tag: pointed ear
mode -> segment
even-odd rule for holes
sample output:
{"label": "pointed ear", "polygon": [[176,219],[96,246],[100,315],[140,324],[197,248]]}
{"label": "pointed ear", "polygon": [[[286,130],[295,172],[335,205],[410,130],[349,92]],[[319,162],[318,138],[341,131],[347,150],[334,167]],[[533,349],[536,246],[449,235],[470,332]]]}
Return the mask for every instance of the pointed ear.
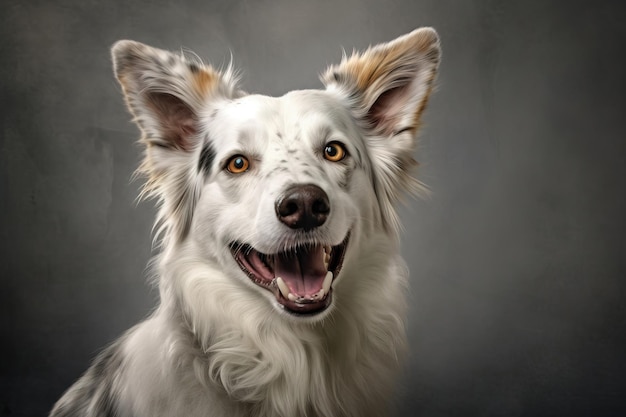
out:
{"label": "pointed ear", "polygon": [[344,102],[362,127],[369,149],[373,167],[373,178],[384,227],[390,231],[397,231],[399,227],[395,204],[404,191],[415,193],[424,190],[422,184],[411,176],[411,171],[417,164],[413,156],[420,119],[433,87],[441,55],[438,35],[433,28],[421,28],[387,43],[372,47],[361,53],[355,53],[349,58],[345,56],[340,64],[329,68],[322,78],[327,90]]}
{"label": "pointed ear", "polygon": [[230,72],[221,75],[210,67],[194,61],[189,61],[185,57],[129,40],[122,40],[114,44],[112,51],[115,75],[122,86],[128,106],[136,121],[144,134],[143,140],[161,147],[188,150],[192,147],[194,137],[199,131],[199,117],[202,110],[212,96],[221,96],[229,98],[236,95],[236,84]]}
{"label": "pointed ear", "polygon": [[391,42],[375,46],[361,53],[355,53],[350,57],[345,57],[339,65],[330,67],[321,78],[328,90],[338,90],[340,94],[349,99],[356,114],[375,135],[392,136],[405,132],[415,134],[419,126],[420,119],[433,86],[440,58],[439,37],[433,28],[420,28]]}
{"label": "pointed ear", "polygon": [[222,74],[196,60],[189,60],[182,56],[132,41],[124,40],[116,43],[112,49],[114,72],[122,87],[128,106],[143,134],[141,141],[146,145],[144,160],[137,172],[146,178],[141,197],[156,197],[161,202],[157,220],[159,225],[157,237],[183,239],[189,229],[202,182],[198,164],[204,148],[206,155],[211,155],[210,143],[205,145],[202,118],[205,110],[213,100],[220,98],[229,99],[240,95],[236,87],[236,78],[231,68]]}

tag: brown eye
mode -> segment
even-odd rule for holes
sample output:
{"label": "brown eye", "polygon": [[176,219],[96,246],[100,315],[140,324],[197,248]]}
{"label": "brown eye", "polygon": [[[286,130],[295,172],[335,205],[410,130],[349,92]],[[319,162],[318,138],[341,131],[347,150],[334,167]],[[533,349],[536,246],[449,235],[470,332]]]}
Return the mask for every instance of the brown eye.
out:
{"label": "brown eye", "polygon": [[347,154],[346,150],[342,144],[338,142],[330,142],[325,146],[324,151],[324,158],[332,162],[336,162],[340,161],[345,158]]}
{"label": "brown eye", "polygon": [[245,157],[241,155],[234,155],[228,162],[226,168],[229,172],[236,174],[242,173],[248,170],[249,166],[249,160]]}

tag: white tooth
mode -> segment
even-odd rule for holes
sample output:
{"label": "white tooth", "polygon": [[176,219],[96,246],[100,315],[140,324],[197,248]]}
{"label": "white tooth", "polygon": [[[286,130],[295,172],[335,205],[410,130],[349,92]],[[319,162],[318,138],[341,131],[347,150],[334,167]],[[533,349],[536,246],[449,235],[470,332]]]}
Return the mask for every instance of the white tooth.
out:
{"label": "white tooth", "polygon": [[323,282],[322,290],[324,293],[325,294],[329,292],[333,278],[333,273],[330,271],[328,271],[325,278]]}
{"label": "white tooth", "polygon": [[297,299],[297,298],[293,293],[289,293],[287,297],[290,301],[296,301]]}
{"label": "white tooth", "polygon": [[289,295],[291,295],[288,287],[284,281],[281,277],[276,277],[276,282],[280,291],[284,297],[288,298]]}
{"label": "white tooth", "polygon": [[316,299],[322,299],[324,297],[325,293],[324,289],[322,287],[319,292],[313,295],[313,298]]}

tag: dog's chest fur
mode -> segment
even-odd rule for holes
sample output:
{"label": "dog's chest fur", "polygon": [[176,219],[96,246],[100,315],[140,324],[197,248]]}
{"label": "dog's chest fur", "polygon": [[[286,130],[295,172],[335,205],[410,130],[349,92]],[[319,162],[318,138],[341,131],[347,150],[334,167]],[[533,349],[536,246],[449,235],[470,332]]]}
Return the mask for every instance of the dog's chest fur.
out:
{"label": "dog's chest fur", "polygon": [[[120,397],[132,415],[171,416],[175,415],[198,416],[378,416],[386,414],[386,399],[393,387],[393,380],[405,345],[403,323],[399,318],[404,312],[403,294],[398,290],[404,287],[405,273],[401,259],[389,258],[379,242],[371,247],[370,260],[361,267],[373,272],[366,276],[397,281],[375,300],[367,292],[373,283],[365,280],[348,294],[336,293],[339,300],[345,301],[339,314],[333,316],[332,323],[304,328],[297,326],[289,327],[272,325],[271,311],[243,312],[234,320],[226,312],[215,320],[220,324],[212,326],[216,337],[206,341],[207,347],[198,346],[198,338],[188,330],[180,331],[179,319],[161,311],[128,336],[127,359],[135,363],[121,372]],[[226,294],[221,294],[232,309],[238,307]],[[147,394],[143,386],[148,384],[158,389]],[[362,270],[349,271],[356,277],[364,278]],[[363,311],[362,301],[370,303],[368,311]]]}

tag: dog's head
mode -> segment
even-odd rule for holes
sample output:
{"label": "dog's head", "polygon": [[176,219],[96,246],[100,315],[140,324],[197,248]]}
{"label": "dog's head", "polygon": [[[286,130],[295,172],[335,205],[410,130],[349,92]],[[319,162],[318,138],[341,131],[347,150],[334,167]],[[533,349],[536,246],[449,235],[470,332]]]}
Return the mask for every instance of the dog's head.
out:
{"label": "dog's head", "polygon": [[232,68],[219,72],[201,62],[131,41],[119,41],[113,48],[114,69],[136,121],[142,131],[146,152],[140,171],[147,177],[145,193],[157,197],[161,203],[159,219],[166,247],[193,242],[207,262],[217,263],[221,270],[233,271],[230,278],[255,289],[281,310],[295,316],[320,317],[332,302],[332,289],[352,247],[376,232],[396,236],[397,216],[393,206],[400,195],[420,184],[410,176],[416,133],[435,78],[440,52],[436,31],[424,27],[386,44],[344,58],[340,64],[327,70],[322,79],[327,89],[294,91],[279,98],[246,94],[238,90]]}

